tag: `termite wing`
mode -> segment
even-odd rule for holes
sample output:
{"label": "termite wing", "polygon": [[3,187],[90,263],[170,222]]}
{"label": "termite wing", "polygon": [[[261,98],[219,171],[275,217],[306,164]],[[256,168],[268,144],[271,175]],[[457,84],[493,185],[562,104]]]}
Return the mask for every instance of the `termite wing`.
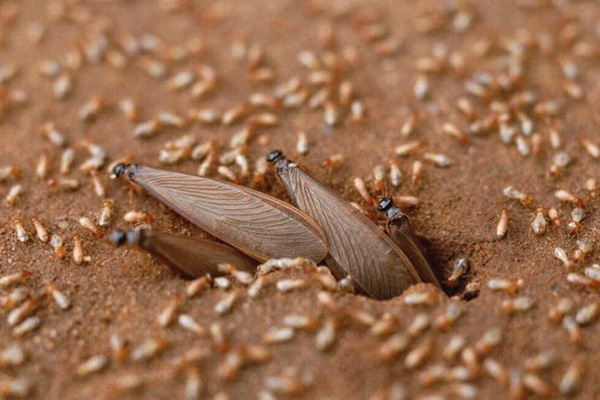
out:
{"label": "termite wing", "polygon": [[127,232],[116,230],[110,235],[110,241],[117,246],[126,244],[139,246],[164,263],[177,273],[189,278],[194,278],[206,275],[217,276],[222,274],[217,267],[221,264],[232,264],[239,270],[254,273],[256,268],[257,262],[230,246],[209,240],[196,239],[186,236],[140,229]]}
{"label": "termite wing", "polygon": [[288,257],[301,257],[317,262],[323,259],[328,253],[328,246],[323,231],[312,219],[303,212],[280,200],[254,190],[230,183],[208,178],[132,164],[119,164],[113,168],[113,177],[124,175],[179,214],[204,230],[258,261]]}
{"label": "termite wing", "polygon": [[267,155],[267,160],[275,166],[277,175],[284,186],[293,202],[315,220],[324,229],[330,248],[330,256],[326,261],[336,277],[340,279],[340,274],[350,274],[359,290],[376,299],[388,299],[399,295],[410,286],[422,281],[410,259],[387,235],[347,201],[284,157],[281,152],[276,150]]}
{"label": "termite wing", "polygon": [[385,213],[388,220],[386,228],[388,234],[398,246],[407,256],[423,281],[437,284],[438,282],[430,264],[427,260],[417,238],[414,233],[411,227],[409,218],[395,205],[392,197],[387,197],[380,200],[378,204],[378,210]]}

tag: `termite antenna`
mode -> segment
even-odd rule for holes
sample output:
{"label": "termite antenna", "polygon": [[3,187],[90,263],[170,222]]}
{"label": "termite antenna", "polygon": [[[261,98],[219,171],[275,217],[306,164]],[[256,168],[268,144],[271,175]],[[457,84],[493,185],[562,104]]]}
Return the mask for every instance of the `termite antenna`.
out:
{"label": "termite antenna", "polygon": [[394,202],[393,197],[385,197],[381,199],[380,199],[377,207],[378,211],[383,212],[384,212],[391,208],[394,204]]}
{"label": "termite antenna", "polygon": [[274,163],[283,157],[283,153],[279,150],[273,150],[267,155],[266,160],[270,163]]}
{"label": "termite antenna", "polygon": [[114,179],[118,178],[124,174],[128,168],[130,164],[120,163],[118,163],[118,164],[114,166],[111,174],[111,178]]}

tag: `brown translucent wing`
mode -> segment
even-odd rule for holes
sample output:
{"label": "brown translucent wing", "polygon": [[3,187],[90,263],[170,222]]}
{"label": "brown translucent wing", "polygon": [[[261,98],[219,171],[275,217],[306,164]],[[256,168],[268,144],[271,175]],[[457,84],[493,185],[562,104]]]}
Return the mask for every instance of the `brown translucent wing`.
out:
{"label": "brown translucent wing", "polygon": [[287,171],[280,171],[279,176],[293,199],[301,209],[314,219],[325,232],[330,248],[330,253],[337,265],[353,278],[363,292],[374,298],[387,299],[398,295],[411,285],[420,282],[420,278],[404,253],[392,242],[390,238],[358,210],[340,196],[297,167],[291,165]]}
{"label": "brown translucent wing", "polygon": [[218,271],[218,264],[234,264],[238,270],[254,273],[257,263],[242,253],[230,246],[212,241],[195,239],[187,236],[149,231],[140,231],[141,237],[138,245],[163,262],[177,272],[187,277],[194,278],[208,274],[214,276],[223,274]]}
{"label": "brown translucent wing", "polygon": [[432,283],[439,286],[439,283],[433,272],[431,266],[425,257],[422,249],[417,239],[412,230],[409,219],[403,213],[399,213],[389,220],[387,226],[389,234],[392,239],[397,245],[407,256],[415,268],[420,277],[425,282]]}
{"label": "brown translucent wing", "polygon": [[323,231],[306,214],[282,201],[253,190],[232,184],[207,178],[148,167],[138,166],[128,176],[176,212],[198,226],[250,256],[261,261],[275,258],[292,257],[302,257],[318,262],[326,256],[328,249]]}

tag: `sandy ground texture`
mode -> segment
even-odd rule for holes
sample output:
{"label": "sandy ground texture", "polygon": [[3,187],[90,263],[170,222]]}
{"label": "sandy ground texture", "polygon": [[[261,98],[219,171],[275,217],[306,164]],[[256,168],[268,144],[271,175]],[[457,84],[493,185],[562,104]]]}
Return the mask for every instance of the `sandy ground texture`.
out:
{"label": "sandy ground texture", "polygon": [[[0,2],[0,293],[3,308],[0,326],[0,396],[48,399],[153,398],[275,399],[292,397],[327,399],[578,398],[600,398],[599,260],[600,214],[595,180],[600,179],[598,112],[600,92],[600,7],[594,1],[540,0],[496,1],[332,1],[24,0]],[[447,297],[422,284],[399,298],[380,302],[322,285],[312,266],[304,262],[262,276],[262,290],[231,277],[232,288],[195,288],[147,254],[132,248],[115,248],[104,239],[112,229],[149,225],[154,229],[204,238],[206,234],[124,180],[109,180],[109,164],[125,160],[235,181],[283,199],[287,196],[269,168],[263,176],[261,160],[276,147],[382,224],[370,198],[388,194],[419,205],[405,208],[441,280],[448,279],[458,259],[467,258],[470,267]],[[111,221],[95,235],[81,218],[97,223],[105,202],[113,201]],[[275,282],[300,280],[298,289],[284,292]],[[360,194],[354,185],[357,177],[364,179],[368,194]],[[33,226],[36,217],[51,240]],[[506,233],[498,222],[507,215]]]}

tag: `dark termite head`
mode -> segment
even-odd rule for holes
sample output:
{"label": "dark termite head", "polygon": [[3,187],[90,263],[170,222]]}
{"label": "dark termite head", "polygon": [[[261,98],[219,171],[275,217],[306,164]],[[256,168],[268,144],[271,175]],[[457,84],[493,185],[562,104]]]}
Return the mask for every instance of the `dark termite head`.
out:
{"label": "dark termite head", "polygon": [[111,178],[114,179],[118,178],[126,174],[131,178],[134,172],[138,167],[138,164],[133,164],[119,163],[113,167],[111,174]]}
{"label": "dark termite head", "polygon": [[117,247],[127,244],[131,245],[139,243],[143,234],[143,230],[132,230],[125,232],[119,229],[115,229],[109,236],[109,241]]}
{"label": "dark termite head", "polygon": [[279,160],[283,158],[284,157],[282,152],[279,150],[272,150],[266,157],[266,159],[269,163],[274,164]]}
{"label": "dark termite head", "polygon": [[384,212],[391,208],[394,204],[394,202],[393,197],[385,197],[381,199],[380,199],[377,207],[378,211],[383,212]]}

